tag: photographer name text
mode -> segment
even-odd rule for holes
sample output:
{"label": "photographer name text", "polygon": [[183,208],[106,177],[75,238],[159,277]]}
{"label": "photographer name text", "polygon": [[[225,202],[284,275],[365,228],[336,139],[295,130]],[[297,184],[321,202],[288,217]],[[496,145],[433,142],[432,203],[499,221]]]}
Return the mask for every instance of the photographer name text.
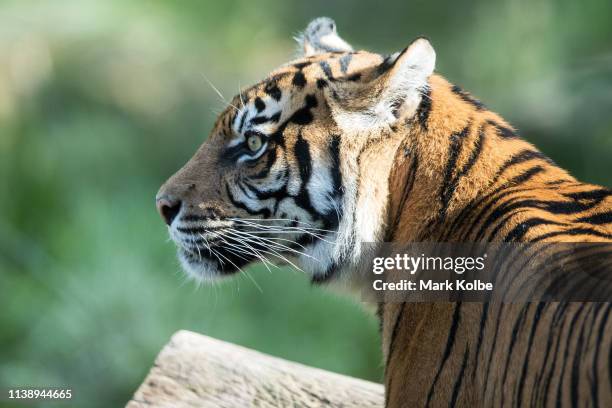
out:
{"label": "photographer name text", "polygon": [[380,279],[373,281],[373,288],[377,291],[493,291],[493,284],[489,282],[484,282],[480,280],[467,281],[466,279],[453,281],[447,280],[443,282],[439,282],[432,280],[420,280],[417,282],[403,279],[397,282],[386,282]]}

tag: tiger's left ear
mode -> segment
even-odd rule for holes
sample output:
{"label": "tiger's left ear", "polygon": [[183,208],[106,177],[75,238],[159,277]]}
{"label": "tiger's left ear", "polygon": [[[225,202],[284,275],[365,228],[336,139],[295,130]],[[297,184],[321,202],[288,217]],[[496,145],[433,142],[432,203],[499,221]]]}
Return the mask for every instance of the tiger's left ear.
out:
{"label": "tiger's left ear", "polygon": [[309,56],[329,52],[349,52],[354,49],[348,43],[338,36],[335,23],[331,18],[325,17],[319,17],[310,22],[304,32],[299,36],[296,39],[300,45],[301,51],[303,56]]}

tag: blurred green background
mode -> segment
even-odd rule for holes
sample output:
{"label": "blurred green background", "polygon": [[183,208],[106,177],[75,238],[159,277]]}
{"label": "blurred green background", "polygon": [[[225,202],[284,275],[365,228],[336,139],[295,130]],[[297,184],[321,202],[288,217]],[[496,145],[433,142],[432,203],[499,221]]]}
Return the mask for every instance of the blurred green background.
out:
{"label": "blurred green background", "polygon": [[186,161],[205,138],[223,104],[208,85],[205,76],[228,97],[295,55],[293,37],[315,16],[326,15],[335,18],[341,35],[357,47],[389,53],[404,48],[416,35],[428,35],[438,52],[437,70],[476,95],[512,122],[528,140],[584,181],[612,185],[612,4],[609,0],[573,1],[388,1],[383,3],[346,1],[143,1],[97,0],[3,1],[0,9],[0,386],[68,386],[74,390],[73,407],[121,407],[144,378],[158,351],[178,328],[192,330],[299,362],[380,382],[382,369],[376,321],[358,302],[310,285],[298,272],[251,268],[263,294],[244,276],[213,287],[197,287],[182,276],[164,226],[154,209],[154,196],[160,184]]}

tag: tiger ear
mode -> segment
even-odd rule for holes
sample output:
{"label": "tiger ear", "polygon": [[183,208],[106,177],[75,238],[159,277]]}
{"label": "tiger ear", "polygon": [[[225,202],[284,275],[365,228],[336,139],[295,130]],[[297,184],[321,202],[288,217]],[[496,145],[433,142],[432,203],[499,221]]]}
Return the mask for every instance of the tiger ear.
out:
{"label": "tiger ear", "polygon": [[331,18],[325,17],[319,17],[310,22],[303,33],[296,38],[300,46],[300,51],[303,56],[309,56],[329,52],[349,52],[354,49],[348,43],[338,36],[335,23]]}
{"label": "tiger ear", "polygon": [[398,54],[391,57],[391,67],[386,75],[388,78],[381,97],[382,107],[388,113],[393,113],[393,117],[400,117],[415,112],[424,94],[428,87],[428,79],[434,71],[436,58],[436,54],[430,42],[425,38],[421,37],[414,40],[411,44]]}
{"label": "tiger ear", "polygon": [[418,38],[402,51],[385,58],[382,63],[372,68],[370,72],[363,75],[362,81],[357,82],[345,81],[338,81],[330,84],[333,96],[331,105],[334,109],[334,115],[337,119],[341,119],[350,127],[370,128],[379,126],[392,124],[400,118],[414,114],[428,87],[428,78],[434,71],[436,55],[434,49],[426,38]]}

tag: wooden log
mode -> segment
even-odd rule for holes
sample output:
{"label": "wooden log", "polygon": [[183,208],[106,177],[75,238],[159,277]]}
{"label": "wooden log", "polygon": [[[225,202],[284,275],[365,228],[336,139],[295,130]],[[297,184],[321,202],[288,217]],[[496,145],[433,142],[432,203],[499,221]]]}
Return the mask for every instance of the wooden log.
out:
{"label": "wooden log", "polygon": [[161,351],[148,375],[126,407],[137,408],[235,407],[382,407],[384,403],[384,391],[382,385],[310,367],[271,356],[239,346],[188,331],[178,331]]}

